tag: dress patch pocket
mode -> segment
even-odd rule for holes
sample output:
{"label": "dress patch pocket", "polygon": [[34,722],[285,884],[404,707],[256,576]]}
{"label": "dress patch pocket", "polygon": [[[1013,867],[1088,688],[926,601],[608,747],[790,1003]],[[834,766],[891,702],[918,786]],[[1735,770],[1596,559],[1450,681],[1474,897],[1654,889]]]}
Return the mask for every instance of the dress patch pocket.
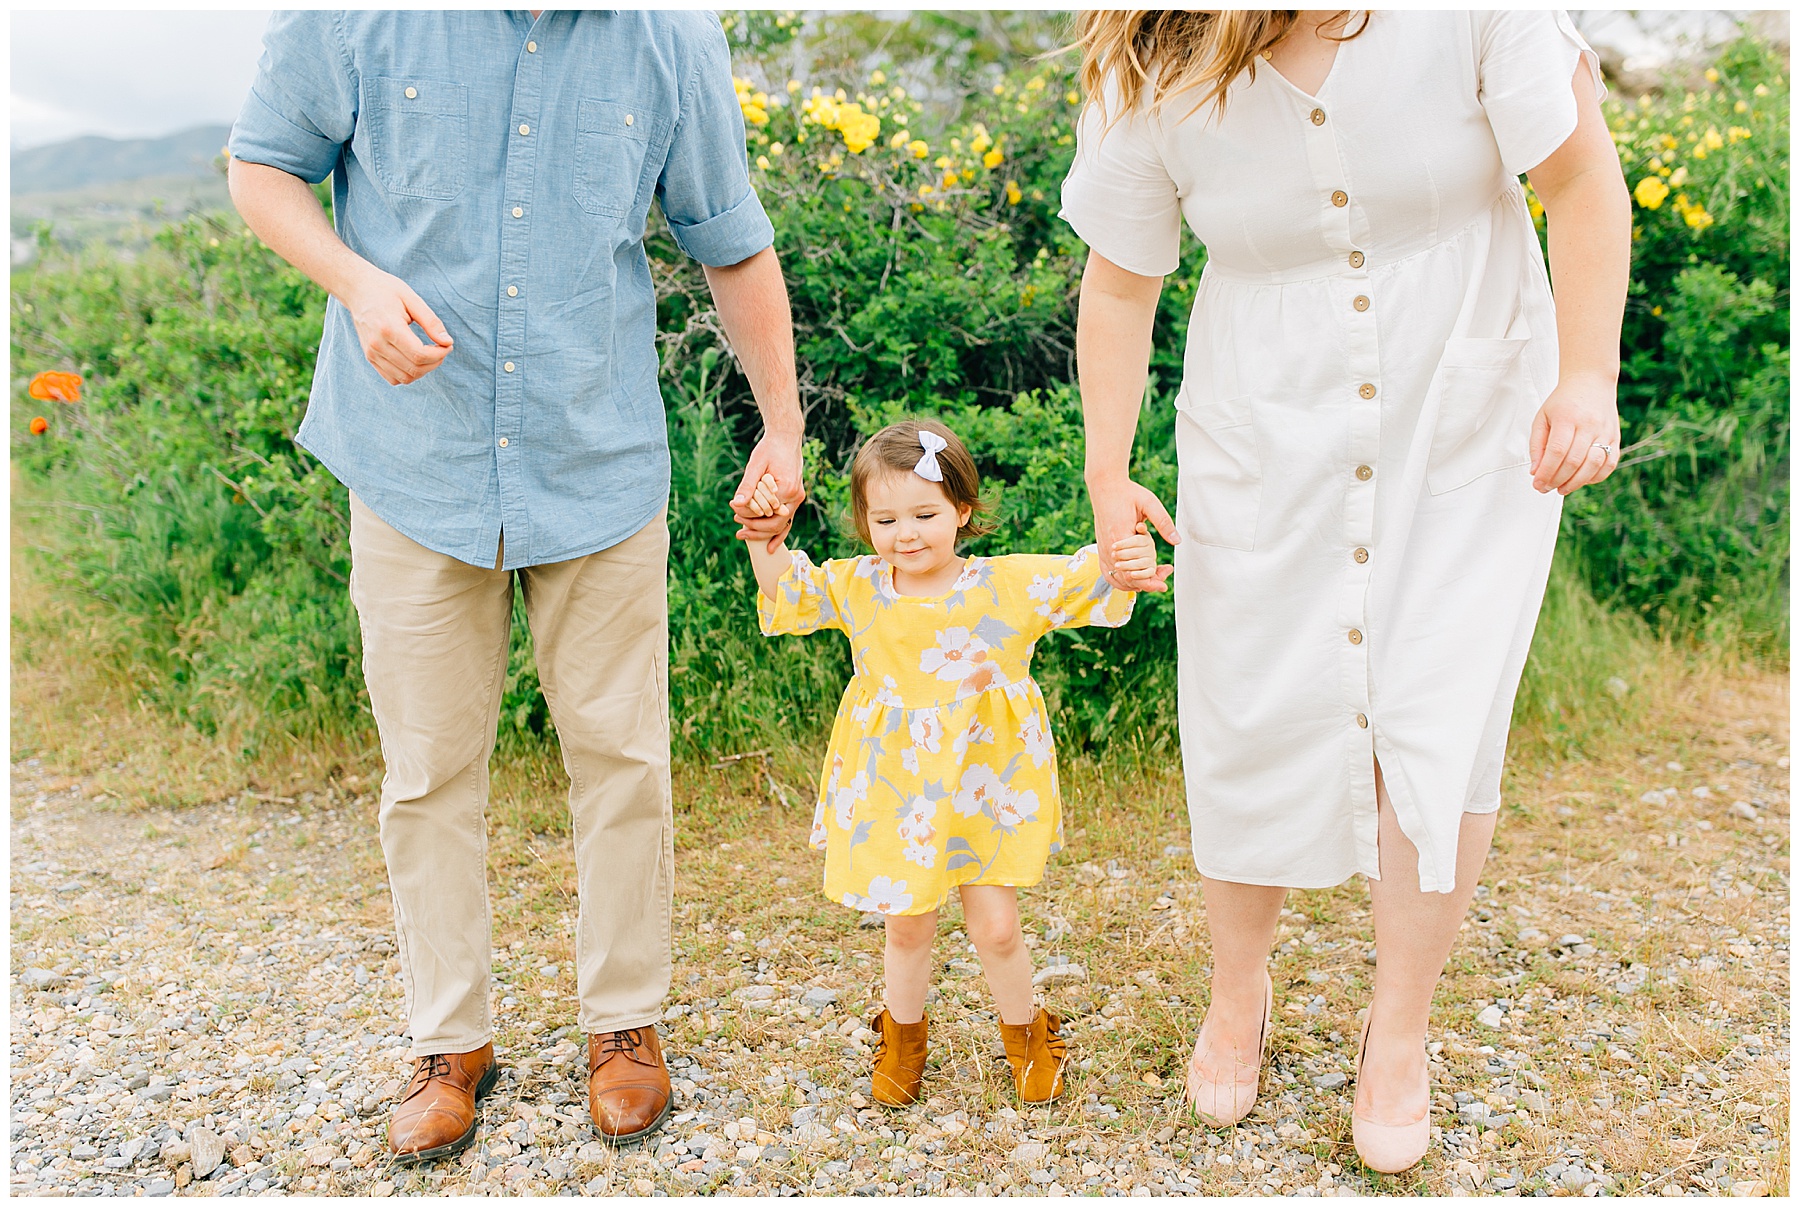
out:
{"label": "dress patch pocket", "polygon": [[373,77],[367,98],[366,111],[373,174],[386,192],[396,196],[439,201],[454,200],[464,188],[468,154],[468,88],[464,84],[420,77]]}
{"label": "dress patch pocket", "polygon": [[636,206],[652,141],[652,126],[647,114],[631,105],[588,98],[579,102],[574,187],[575,200],[584,212],[597,216],[625,219]]}
{"label": "dress patch pocket", "polygon": [[1260,457],[1248,395],[1195,407],[1185,390],[1177,399],[1176,433],[1178,462],[1177,526],[1184,536],[1203,544],[1246,551],[1254,549],[1262,490]]}
{"label": "dress patch pocket", "polygon": [[1530,341],[1526,338],[1454,338],[1446,341],[1444,353],[1428,388],[1424,412],[1436,416],[1427,471],[1427,487],[1433,495],[1448,493],[1494,472],[1528,466],[1530,426],[1541,402],[1520,356]]}

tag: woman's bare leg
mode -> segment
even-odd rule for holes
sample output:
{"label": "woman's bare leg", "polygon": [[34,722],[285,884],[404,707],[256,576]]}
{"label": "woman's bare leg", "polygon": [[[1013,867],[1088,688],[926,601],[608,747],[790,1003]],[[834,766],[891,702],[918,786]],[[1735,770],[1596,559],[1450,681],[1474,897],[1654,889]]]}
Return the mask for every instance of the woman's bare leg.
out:
{"label": "woman's bare leg", "polygon": [[1356,1090],[1356,1110],[1374,1123],[1397,1126],[1418,1120],[1416,1093],[1426,1059],[1425,1045],[1432,997],[1472,898],[1496,827],[1497,814],[1463,814],[1459,836],[1455,888],[1451,893],[1419,892],[1417,849],[1400,829],[1381,771],[1377,765],[1380,880],[1370,882],[1378,955],[1367,1042]]}
{"label": "woman's bare leg", "polygon": [[1209,1040],[1203,1055],[1205,1076],[1220,1082],[1243,1080],[1242,1071],[1259,1063],[1265,1004],[1267,966],[1272,942],[1287,889],[1203,878],[1204,903],[1212,941],[1213,964],[1209,1008],[1204,1022]]}

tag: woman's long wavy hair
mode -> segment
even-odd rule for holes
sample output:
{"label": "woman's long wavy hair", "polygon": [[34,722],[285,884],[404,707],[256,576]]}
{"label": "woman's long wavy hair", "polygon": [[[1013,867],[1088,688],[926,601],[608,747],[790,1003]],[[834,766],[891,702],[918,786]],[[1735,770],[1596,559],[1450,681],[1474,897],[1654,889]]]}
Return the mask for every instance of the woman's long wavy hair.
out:
{"label": "woman's long wavy hair", "polygon": [[[1074,46],[1083,52],[1079,78],[1089,103],[1098,106],[1103,123],[1108,126],[1138,108],[1153,114],[1173,97],[1195,90],[1199,93],[1188,116],[1210,102],[1222,112],[1229,85],[1246,70],[1253,81],[1257,62],[1296,27],[1301,10],[1148,10],[1126,11],[1085,10],[1076,14]],[[1109,75],[1116,78],[1119,112],[1108,114],[1103,88]],[[1333,39],[1345,42],[1363,33],[1370,17],[1366,11],[1356,29]],[[1327,24],[1348,22],[1352,9],[1334,14]]]}

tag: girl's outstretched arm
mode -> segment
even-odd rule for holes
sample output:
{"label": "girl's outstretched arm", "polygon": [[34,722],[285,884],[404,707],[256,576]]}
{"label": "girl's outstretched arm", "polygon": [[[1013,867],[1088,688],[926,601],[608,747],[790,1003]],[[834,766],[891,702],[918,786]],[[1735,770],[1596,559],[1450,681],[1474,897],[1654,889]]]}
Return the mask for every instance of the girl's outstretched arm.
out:
{"label": "girl's outstretched arm", "polygon": [[777,585],[792,563],[793,555],[785,546],[785,532],[772,541],[762,534],[751,534],[743,538],[751,559],[753,568],[761,594],[772,600],[776,599]]}

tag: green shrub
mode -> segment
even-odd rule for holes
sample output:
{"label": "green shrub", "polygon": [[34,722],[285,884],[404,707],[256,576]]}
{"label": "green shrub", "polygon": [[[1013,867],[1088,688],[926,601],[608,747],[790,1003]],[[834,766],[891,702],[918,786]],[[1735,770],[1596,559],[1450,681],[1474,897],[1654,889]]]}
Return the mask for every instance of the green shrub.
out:
{"label": "green shrub", "polygon": [[[305,403],[325,299],[230,217],[171,227],[136,261],[45,246],[42,264],[13,278],[14,456],[32,506],[21,520],[58,575],[112,608],[161,705],[206,730],[256,735],[365,728],[355,616],[347,598],[346,494],[292,439]],[[1055,214],[1079,103],[1066,59],[1033,65],[934,109],[877,76],[842,91],[743,81],[754,179],[773,220],[792,296],[814,494],[798,518],[794,543],[822,556],[853,551],[843,527],[848,459],[861,435],[902,414],[937,414],[963,435],[979,461],[1003,525],[974,552],[1069,550],[1091,540],[1073,362],[1073,315],[1085,250]],[[1675,138],[1688,174],[1654,209],[1640,201],[1622,402],[1634,451],[1612,483],[1574,495],[1566,514],[1564,552],[1519,710],[1566,747],[1616,703],[1605,687],[1629,663],[1596,593],[1669,630],[1743,641],[1771,655],[1785,642],[1787,465],[1786,86],[1768,49],[1745,41],[1721,58],[1719,85],[1703,99],[1618,103],[1609,110],[1631,182],[1677,168],[1648,166],[1652,144]],[[758,424],[743,378],[720,343],[703,277],[654,218],[646,242],[658,291],[662,377],[672,449],[671,682],[676,749],[689,759],[818,740],[850,670],[842,641],[761,638],[756,632],[753,581],[726,506]],[[1155,754],[1173,748],[1173,629],[1168,597],[1148,597],[1125,629],[1066,634],[1043,643],[1038,666],[1064,744],[1130,742]],[[1133,472],[1168,502],[1174,499],[1173,409],[1186,317],[1204,255],[1188,236],[1181,271],[1165,287]],[[501,717],[506,742],[539,743],[549,728],[522,620],[516,627]],[[45,367],[84,372],[88,395],[78,406],[29,401],[23,379]],[[49,436],[25,435],[28,419],[48,409]],[[1723,146],[1698,154],[1715,125]]]}

